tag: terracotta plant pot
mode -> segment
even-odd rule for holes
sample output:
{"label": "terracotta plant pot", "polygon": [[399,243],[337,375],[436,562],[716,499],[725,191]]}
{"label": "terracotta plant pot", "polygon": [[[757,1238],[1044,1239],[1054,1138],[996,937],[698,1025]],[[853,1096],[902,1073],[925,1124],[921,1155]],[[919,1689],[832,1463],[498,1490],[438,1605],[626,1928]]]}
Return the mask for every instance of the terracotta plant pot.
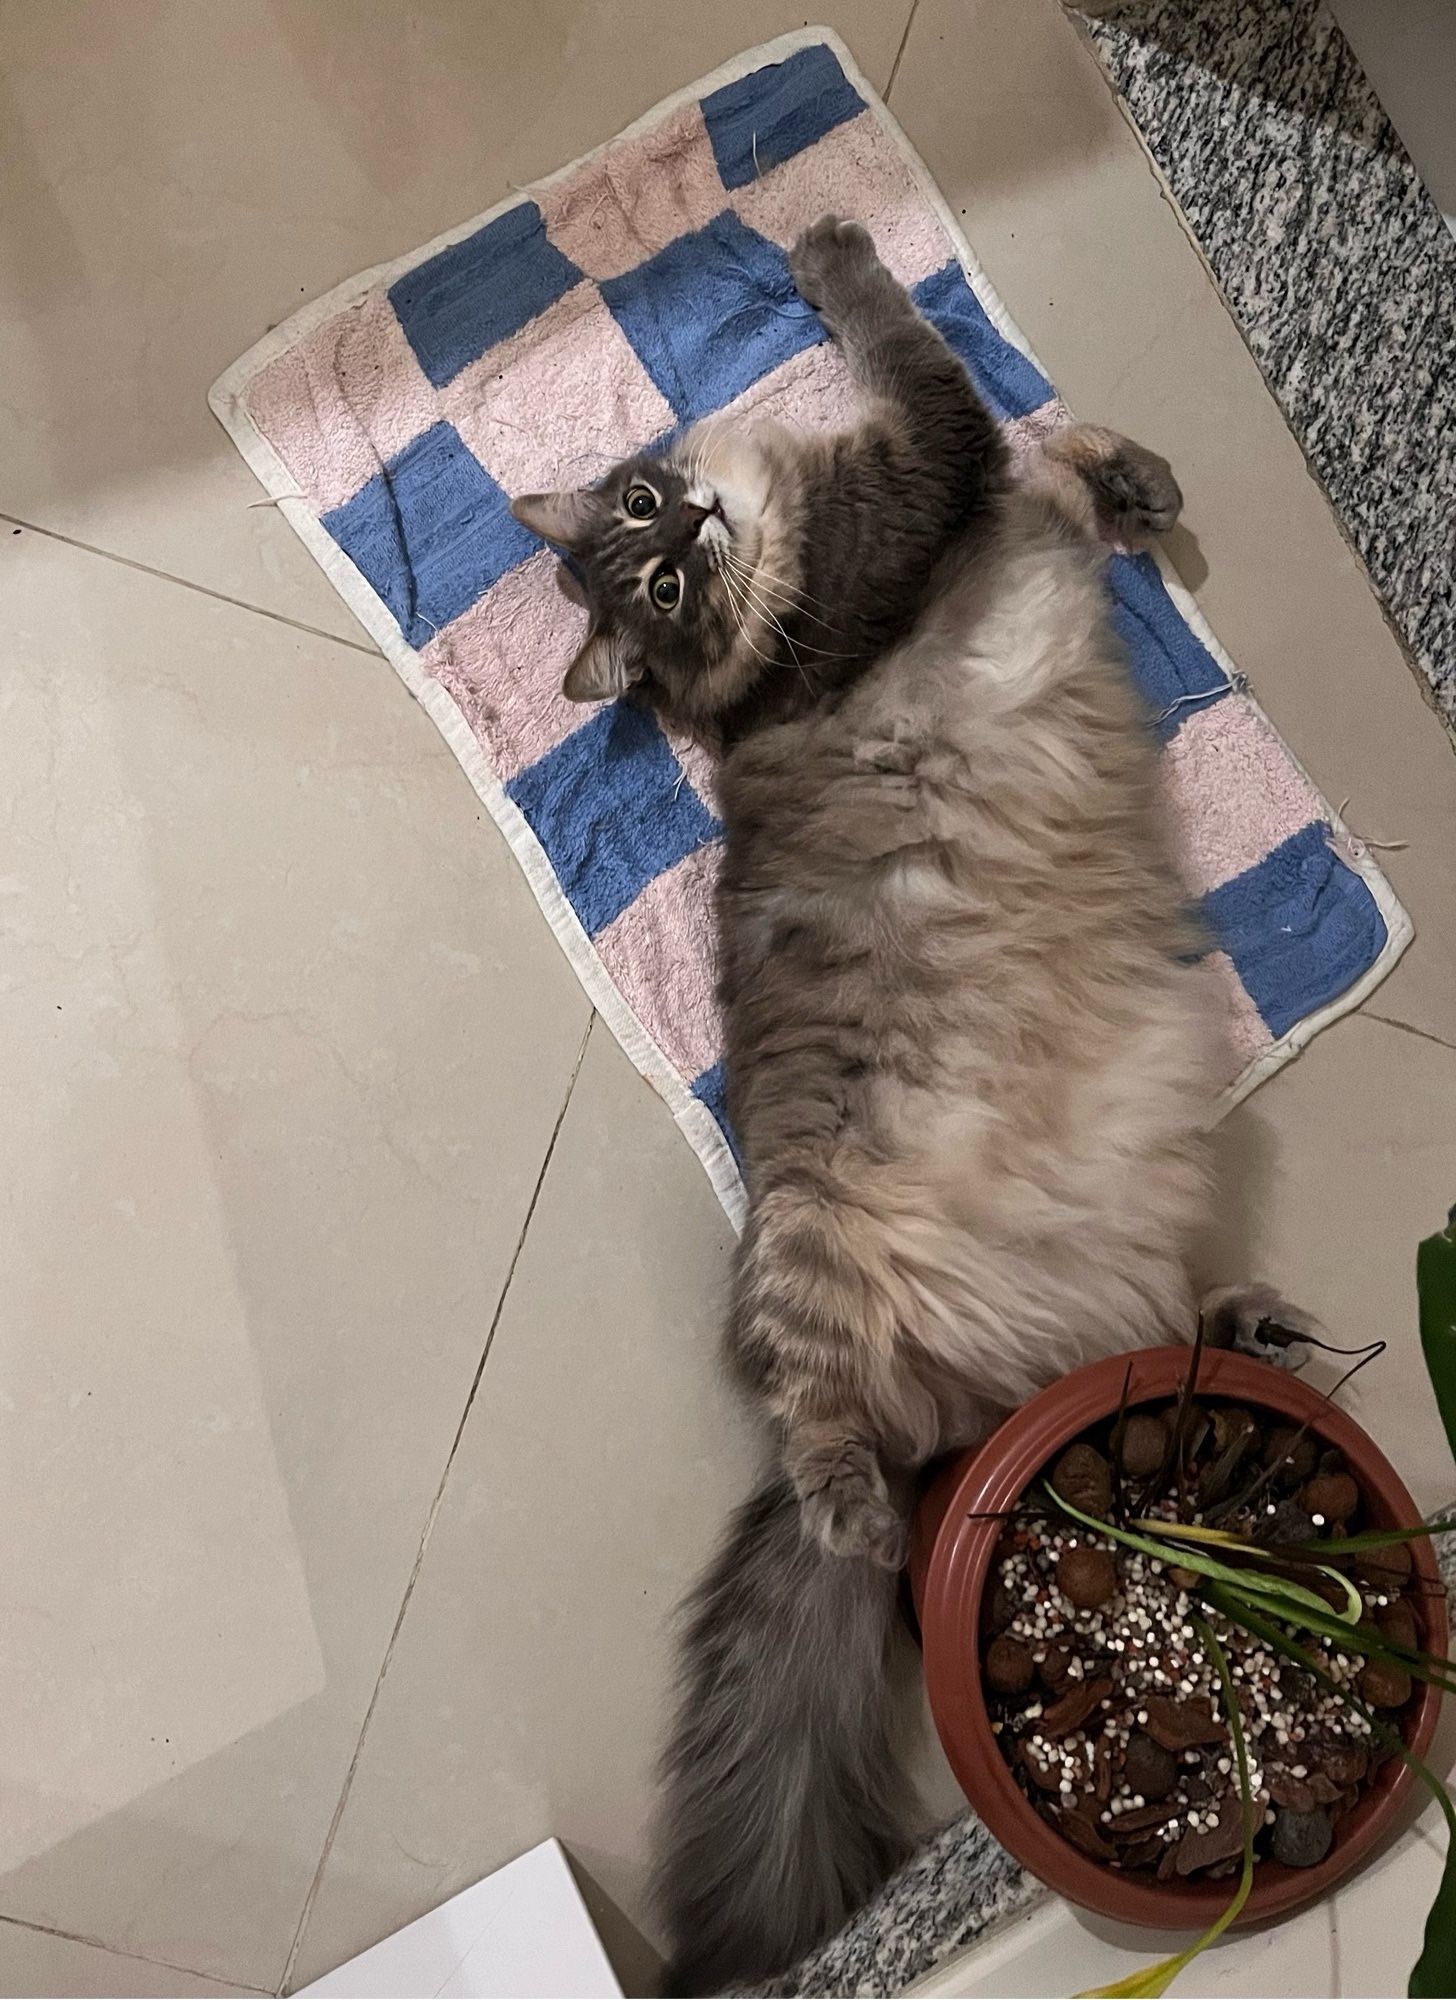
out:
{"label": "terracotta plant pot", "polygon": [[[1094,1362],[1043,1392],[1001,1426],[982,1446],[950,1463],[927,1491],[916,1516],[910,1556],[911,1583],[921,1628],[929,1701],[946,1755],[972,1807],[1003,1846],[1035,1876],[1071,1901],[1111,1918],[1161,1928],[1200,1931],[1227,1906],[1232,1888],[1228,1881],[1160,1883],[1111,1870],[1077,1851],[1042,1820],[1027,1802],[991,1731],[980,1675],[980,1609],[1000,1522],[968,1517],[1006,1512],[1065,1445],[1118,1410],[1130,1358],[1129,1408],[1174,1397],[1190,1366],[1188,1348],[1163,1348]],[[1197,1394],[1257,1407],[1303,1424],[1342,1453],[1361,1488],[1369,1526],[1412,1526],[1422,1517],[1403,1484],[1371,1439],[1348,1415],[1294,1377],[1243,1356],[1213,1351],[1202,1358]],[[1415,1778],[1408,1766],[1393,1758],[1384,1763],[1357,1805],[1340,1821],[1330,1854],[1314,1868],[1294,1869],[1263,1859],[1240,1922],[1265,1920],[1316,1899],[1355,1867],[1392,1827]],[[1413,1572],[1427,1587],[1415,1600],[1425,1623],[1424,1649],[1446,1655],[1446,1605],[1430,1543],[1412,1542]],[[1421,1757],[1433,1738],[1440,1698],[1438,1691],[1421,1684],[1402,1719],[1406,1742]]]}

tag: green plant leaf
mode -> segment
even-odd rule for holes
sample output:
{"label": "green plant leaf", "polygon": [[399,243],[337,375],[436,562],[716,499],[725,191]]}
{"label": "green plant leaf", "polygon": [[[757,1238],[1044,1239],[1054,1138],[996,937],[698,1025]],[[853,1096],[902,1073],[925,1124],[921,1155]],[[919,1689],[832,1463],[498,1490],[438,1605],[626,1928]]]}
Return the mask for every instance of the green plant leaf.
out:
{"label": "green plant leaf", "polygon": [[1313,1555],[1321,1554],[1332,1559],[1339,1559],[1365,1551],[1382,1549],[1397,1543],[1426,1539],[1433,1535],[1456,1531],[1456,1516],[1439,1515],[1412,1527],[1362,1531],[1333,1541],[1324,1540],[1279,1544],[1284,1549]]}
{"label": "green plant leaf", "polygon": [[1243,1827],[1243,1863],[1240,1880],[1227,1907],[1209,1928],[1188,1948],[1116,1983],[1078,1996],[1076,2000],[1157,2000],[1188,1965],[1219,1938],[1240,1914],[1252,1890],[1254,1871],[1254,1815],[1246,1744],[1239,1710],[1226,1655],[1205,1619],[1197,1618],[1196,1623],[1200,1637],[1210,1653],[1219,1676],[1236,1756]]}
{"label": "green plant leaf", "polygon": [[1280,1577],[1232,1567],[1196,1549],[1116,1527],[1086,1514],[1048,1486],[1047,1490],[1056,1506],[1081,1524],[1167,1564],[1179,1566],[1207,1578],[1233,1584],[1258,1596],[1291,1604],[1329,1619],[1336,1616],[1321,1596],[1299,1584]]}
{"label": "green plant leaf", "polygon": [[1321,1573],[1340,1586],[1346,1596],[1346,1608],[1344,1612],[1336,1611],[1335,1615],[1347,1624],[1358,1625],[1364,1618],[1365,1612],[1364,1601],[1358,1589],[1337,1570],[1325,1564],[1319,1565]]}
{"label": "green plant leaf", "polygon": [[1445,1229],[1419,1243],[1417,1257],[1417,1284],[1421,1343],[1427,1371],[1452,1452],[1456,1458],[1456,1208],[1452,1209]]}
{"label": "green plant leaf", "polygon": [[1129,1524],[1131,1528],[1152,1534],[1160,1539],[1204,1543],[1254,1551],[1260,1546],[1233,1531],[1194,1523],[1166,1522],[1156,1517],[1140,1517]]}
{"label": "green plant leaf", "polygon": [[1456,1693],[1456,1664],[1416,1649],[1399,1646],[1372,1625],[1353,1623],[1314,1592],[1284,1578],[1226,1565],[1198,1550],[1118,1528],[1084,1513],[1049,1487],[1047,1491],[1056,1506],[1083,1525],[1163,1562],[1180,1566],[1227,1590],[1237,1604],[1279,1616],[1347,1649],[1392,1662],[1447,1692]]}
{"label": "green plant leaf", "polygon": [[1442,1996],[1456,1995],[1456,1817],[1447,1790],[1420,1766],[1420,1770],[1442,1803],[1448,1827],[1447,1853],[1440,1884],[1427,1916],[1421,1954],[1409,1977],[1408,1992],[1415,2000],[1441,2000]]}
{"label": "green plant leaf", "polygon": [[1238,1605],[1250,1611],[1276,1615],[1351,1652],[1398,1665],[1416,1677],[1449,1692],[1456,1693],[1456,1666],[1449,1660],[1397,1644],[1372,1625],[1348,1623],[1326,1605],[1317,1611],[1302,1605],[1278,1606],[1269,1594],[1249,1592],[1244,1586],[1242,1573],[1237,1573],[1237,1580],[1230,1584],[1219,1578],[1218,1583]]}
{"label": "green plant leaf", "polygon": [[[1418,1245],[1417,1282],[1421,1344],[1427,1371],[1451,1449],[1456,1457],[1456,1210],[1450,1210],[1446,1228]],[[1428,1780],[1440,1799],[1448,1827],[1447,1855],[1441,1882],[1428,1914],[1421,1955],[1409,1978],[1408,1993],[1420,2000],[1456,1994],[1456,1815],[1446,1788]],[[1402,1748],[1407,1764],[1416,1762]]]}

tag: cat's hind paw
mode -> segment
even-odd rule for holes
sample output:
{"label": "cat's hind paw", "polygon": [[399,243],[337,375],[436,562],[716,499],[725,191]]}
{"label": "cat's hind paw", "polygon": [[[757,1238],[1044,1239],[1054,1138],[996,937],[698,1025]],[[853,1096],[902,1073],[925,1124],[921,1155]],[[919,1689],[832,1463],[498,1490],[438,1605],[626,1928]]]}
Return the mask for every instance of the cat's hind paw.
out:
{"label": "cat's hind paw", "polygon": [[1285,1300],[1275,1288],[1261,1284],[1245,1284],[1212,1290],[1201,1300],[1200,1311],[1206,1346],[1233,1350],[1295,1373],[1308,1361],[1310,1343],[1328,1343],[1326,1330],[1318,1318]]}

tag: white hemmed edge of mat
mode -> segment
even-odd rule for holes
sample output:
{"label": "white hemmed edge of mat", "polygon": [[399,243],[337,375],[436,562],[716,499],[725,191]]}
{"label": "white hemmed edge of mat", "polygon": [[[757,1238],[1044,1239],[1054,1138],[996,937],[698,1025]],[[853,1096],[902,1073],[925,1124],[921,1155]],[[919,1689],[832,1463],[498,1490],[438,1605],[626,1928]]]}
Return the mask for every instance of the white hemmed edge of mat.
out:
{"label": "white hemmed edge of mat", "polygon": [[[618,144],[650,129],[674,110],[809,45],[827,45],[903,158],[950,241],[977,299],[998,331],[1046,374],[984,272],[928,169],[839,36],[829,27],[809,26],[758,45],[670,95],[610,139],[414,251],[356,275],[293,314],[260,339],[221,375],[209,391],[208,403],[248,465],[390,664],[435,721],[509,845],[591,1002],[637,1068],[664,1100],[698,1155],[734,1228],[742,1229],[747,1197],[736,1162],[713,1115],[667,1060],[613,982],[563,891],[543,848],[501,782],[452,696],[424,668],[387,607],[324,528],[247,411],[243,393],[254,377],[327,319],[458,242]],[[1174,603],[1241,699],[1250,702],[1302,774],[1344,846],[1341,858],[1362,877],[1384,921],[1388,941],[1374,962],[1346,991],[1306,1016],[1251,1062],[1217,1099],[1220,1118],[1305,1047],[1320,1030],[1356,1006],[1384,979],[1413,937],[1413,925],[1383,874],[1330,806],[1253,698],[1183,582],[1159,550],[1156,557]]]}

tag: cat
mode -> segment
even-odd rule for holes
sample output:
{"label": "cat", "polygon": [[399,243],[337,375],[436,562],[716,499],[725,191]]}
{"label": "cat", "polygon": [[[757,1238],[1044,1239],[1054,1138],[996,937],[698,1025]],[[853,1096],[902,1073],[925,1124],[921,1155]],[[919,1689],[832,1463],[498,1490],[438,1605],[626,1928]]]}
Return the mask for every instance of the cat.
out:
{"label": "cat", "polygon": [[1164,459],[1094,425],[1064,427],[1020,473],[965,368],[881,263],[864,228],[825,216],[792,249],[794,280],[842,351],[864,404],[858,425],[836,436],[708,420],[657,456],[633,457],[592,488],[517,498],[516,518],[567,552],[593,615],[564,692],[582,702],[629,695],[718,748],[725,843],[717,906],[729,1111],[742,1154],[750,1211],[737,1257],[726,1344],[736,1375],[769,1418],[776,1464],[739,1516],[689,1607],[678,1723],[666,1760],[659,1888],[672,1950],[665,1991],[685,1995],[766,1979],[832,1930],[901,1858],[911,1809],[892,1745],[886,1667],[915,1471],[936,1455],[981,1438],[1004,1411],[1067,1370],[1108,1351],[1189,1338],[1197,1317],[1191,1250],[1208,1203],[1209,1036],[1181,892],[1159,816],[1156,745],[1111,625],[1101,568],[1109,540],[1140,547],[1175,523],[1182,497]]}

